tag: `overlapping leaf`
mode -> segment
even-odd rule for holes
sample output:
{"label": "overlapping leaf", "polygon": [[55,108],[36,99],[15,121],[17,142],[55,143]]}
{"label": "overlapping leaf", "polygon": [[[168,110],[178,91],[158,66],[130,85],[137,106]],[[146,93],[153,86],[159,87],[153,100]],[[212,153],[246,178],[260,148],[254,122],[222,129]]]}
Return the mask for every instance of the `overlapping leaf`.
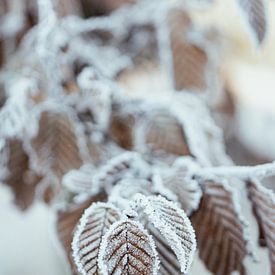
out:
{"label": "overlapping leaf", "polygon": [[104,203],[95,203],[90,206],[85,212],[81,218],[78,229],[75,234],[73,241],[74,260],[77,265],[79,272],[84,275],[91,274],[99,274],[98,259],[99,250],[102,239],[106,232],[114,222],[118,221],[121,217],[120,211],[110,204]]}
{"label": "overlapping leaf", "polygon": [[[172,249],[166,247],[163,250],[163,247],[159,246],[160,253],[164,259],[164,263],[161,262],[162,268],[166,269],[171,267],[168,267],[166,262],[172,250],[175,254],[179,263],[181,272],[187,273],[193,260],[194,253],[196,248],[196,243],[195,234],[192,226],[189,220],[184,211],[177,207],[174,203],[167,200],[160,196],[154,196],[146,197],[139,195],[138,197],[142,206],[144,207],[144,212],[148,215],[148,219],[153,225],[160,233],[167,243]],[[174,258],[171,263],[168,264],[168,266],[174,266],[177,271],[178,266],[173,264]],[[161,245],[161,240],[158,240],[159,244]],[[154,234],[156,237],[157,235],[155,232]]]}
{"label": "overlapping leaf", "polygon": [[241,274],[245,274],[245,269],[243,263],[244,257],[250,253],[247,248],[247,239],[244,222],[241,217],[239,211],[236,207],[232,190],[221,183],[216,183],[212,181],[203,182],[203,196],[200,207],[192,216],[192,223],[195,229],[198,241],[199,255],[209,270],[215,274],[220,275],[230,275],[233,271],[237,271]]}
{"label": "overlapping leaf", "polygon": [[267,246],[269,250],[269,255],[271,263],[271,274],[275,274],[275,240],[274,236],[275,228],[275,195],[273,191],[266,188],[256,181],[252,181],[248,183],[248,187],[249,195],[253,205],[255,215],[259,224],[260,232],[261,233],[259,237],[264,239],[261,240],[263,244]]}
{"label": "overlapping leaf", "polygon": [[126,218],[125,220],[114,223],[104,237],[100,249],[99,264],[104,274],[139,274],[146,275],[157,274],[158,264],[158,259],[153,240],[143,228],[141,224]]}

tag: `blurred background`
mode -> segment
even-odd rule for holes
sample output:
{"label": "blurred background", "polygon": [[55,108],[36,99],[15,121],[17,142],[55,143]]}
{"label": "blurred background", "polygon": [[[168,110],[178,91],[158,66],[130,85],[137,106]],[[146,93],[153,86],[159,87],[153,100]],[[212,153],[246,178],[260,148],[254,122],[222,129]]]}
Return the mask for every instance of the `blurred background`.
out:
{"label": "blurred background", "polygon": [[[271,161],[275,159],[275,28],[275,1],[267,1],[269,18],[268,33],[264,42],[259,48],[255,48],[236,8],[234,1],[230,0],[217,0],[211,8],[194,10],[192,17],[201,27],[215,26],[222,35],[223,51],[220,62],[219,73],[225,84],[229,96],[226,105],[221,107],[228,124],[222,123],[217,119],[217,123],[224,127],[226,141],[230,155],[237,164],[256,164]],[[54,216],[45,204],[41,202],[37,202],[25,212],[18,210],[12,203],[12,195],[8,187],[0,184],[0,275],[60,275],[67,274],[65,260],[53,233]],[[130,89],[137,83],[146,90],[148,76],[141,74],[121,77],[121,84]],[[260,265],[250,265],[251,274],[268,274],[268,268],[266,251],[260,253],[262,261]],[[208,274],[201,263],[195,263],[190,273],[191,275]],[[157,80],[161,77],[157,73],[154,77],[156,87],[162,90],[165,85],[162,81]],[[91,12],[99,15],[115,7],[109,7],[110,3],[105,8],[99,8]],[[121,1],[113,1],[114,6]],[[103,0],[101,4],[109,1]]]}

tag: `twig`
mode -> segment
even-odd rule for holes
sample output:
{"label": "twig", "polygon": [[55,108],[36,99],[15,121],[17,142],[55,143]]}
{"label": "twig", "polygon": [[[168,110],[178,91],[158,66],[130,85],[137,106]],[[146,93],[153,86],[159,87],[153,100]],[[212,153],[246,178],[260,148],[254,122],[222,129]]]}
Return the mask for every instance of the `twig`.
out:
{"label": "twig", "polygon": [[202,168],[198,171],[196,173],[197,176],[205,178],[206,177],[216,176],[225,177],[237,177],[241,179],[245,179],[256,178],[261,179],[273,176],[275,175],[275,161],[271,162],[273,163],[261,164],[263,165],[249,166],[230,166],[210,167]]}

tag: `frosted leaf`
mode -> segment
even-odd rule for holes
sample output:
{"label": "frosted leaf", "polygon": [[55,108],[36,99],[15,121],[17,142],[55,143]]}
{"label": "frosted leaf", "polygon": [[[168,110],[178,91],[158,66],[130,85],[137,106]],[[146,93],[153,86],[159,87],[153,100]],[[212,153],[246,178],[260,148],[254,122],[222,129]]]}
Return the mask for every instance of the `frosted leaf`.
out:
{"label": "frosted leaf", "polygon": [[29,158],[23,147],[22,141],[17,139],[8,140],[6,144],[8,152],[8,161],[7,166],[8,172],[6,177],[4,181],[8,186],[12,188],[15,198],[15,202],[23,211],[27,208],[32,204],[35,197],[36,189],[38,185],[42,178],[41,176],[37,175],[34,171],[30,170]]}
{"label": "frosted leaf", "polygon": [[156,275],[158,268],[158,257],[152,237],[144,229],[140,223],[125,218],[125,220],[119,221],[113,224],[104,237],[100,246],[99,265],[103,274],[143,274],[152,274]]}
{"label": "frosted leaf", "polygon": [[98,172],[93,179],[95,183],[99,186],[104,186],[108,188],[112,187],[118,181],[125,177],[133,177],[138,175],[140,171],[144,170],[144,163],[138,154],[133,152],[125,152],[115,157],[108,161],[105,165],[100,168]]}
{"label": "frosted leaf", "polygon": [[25,95],[22,95],[22,93],[18,93],[17,97],[15,95],[8,98],[5,104],[1,110],[0,108],[0,120],[1,122],[0,137],[13,137],[20,134],[25,127],[27,123],[30,119],[30,114],[27,108],[27,104]]}
{"label": "frosted leaf", "polygon": [[241,274],[245,274],[245,268],[243,264],[243,261],[246,256],[252,252],[248,250],[248,238],[246,225],[235,203],[233,191],[224,183],[218,183],[211,181],[203,182],[203,197],[199,208],[192,216],[192,223],[195,229],[197,237],[199,250],[199,255],[209,270],[215,274],[219,274],[230,275],[233,271],[237,271]]}
{"label": "frosted leaf", "polygon": [[126,209],[129,205],[130,202],[138,192],[144,195],[149,195],[153,194],[153,189],[152,191],[153,186],[152,182],[148,181],[149,180],[141,179],[130,178],[128,179],[124,179],[120,181],[113,187],[109,196],[109,201],[119,205],[121,207]]}
{"label": "frosted leaf", "polygon": [[129,150],[132,149],[133,145],[133,129],[135,121],[135,117],[132,115],[126,115],[122,114],[115,110],[114,110],[111,117],[110,121],[109,134],[112,139],[120,146],[125,149]]}
{"label": "frosted leaf", "polygon": [[266,245],[269,251],[269,256],[271,263],[271,274],[275,274],[275,240],[274,236],[275,228],[275,195],[273,191],[266,188],[259,181],[254,180],[249,182],[247,188],[248,188],[249,196],[252,202],[255,215],[257,219],[259,225],[260,233],[259,237],[262,242],[262,244]]}
{"label": "frosted leaf", "polygon": [[176,255],[175,254],[171,248],[168,241],[167,240],[153,225],[149,223],[147,227],[149,233],[153,238],[156,245],[156,247],[158,255],[160,262],[160,268],[158,274],[167,275],[182,274],[180,265]]}
{"label": "frosted leaf", "polygon": [[154,150],[159,151],[164,151],[165,153],[177,155],[189,155],[190,153],[183,128],[179,121],[169,111],[165,110],[156,110],[150,113],[143,122],[144,124],[139,131],[144,135],[144,141],[138,141],[142,144],[144,142],[148,147]]}
{"label": "frosted leaf", "polygon": [[98,259],[99,249],[102,239],[106,232],[110,227],[113,223],[121,219],[121,214],[119,210],[115,208],[112,204],[108,203],[96,203],[91,205],[88,209],[86,209],[80,220],[77,231],[74,236],[72,246],[73,250],[73,254],[74,260],[77,266],[80,273],[84,275],[89,274],[100,274],[98,266]]}
{"label": "frosted leaf", "polygon": [[72,269],[76,272],[76,268],[75,263],[72,256],[72,252],[71,245],[76,227],[76,226],[84,211],[87,208],[93,203],[99,201],[104,201],[106,198],[106,194],[102,193],[91,197],[84,202],[80,204],[76,204],[72,206],[67,210],[63,209],[57,210],[56,226],[57,234],[59,241],[60,241],[65,252],[70,265],[71,265]]}
{"label": "frosted leaf", "polygon": [[265,2],[264,0],[236,0],[242,12],[244,19],[246,22],[249,29],[252,33],[252,37],[256,43],[258,45],[262,43],[265,37],[267,29],[267,18]]}
{"label": "frosted leaf", "polygon": [[[178,90],[188,89],[187,90],[193,89],[198,90],[205,90],[207,87],[207,79],[206,70],[208,66],[208,55],[205,49],[204,49],[199,45],[188,41],[187,33],[190,29],[191,23],[188,14],[184,11],[177,10],[172,12],[168,16],[168,23],[170,30],[171,48],[172,54],[175,88]],[[198,32],[196,35],[200,35]]]}
{"label": "frosted leaf", "polygon": [[39,130],[37,136],[32,141],[32,147],[35,152],[35,159],[33,159],[33,164],[47,173],[47,169],[49,169],[55,173],[57,177],[62,177],[67,172],[72,169],[79,168],[82,164],[82,159],[78,142],[78,136],[76,132],[75,126],[67,114],[48,111],[43,111],[41,115],[39,123]]}
{"label": "frosted leaf", "polygon": [[162,177],[163,179],[163,185],[169,189],[176,194],[181,205],[185,212],[189,215],[198,208],[202,194],[201,188],[199,184],[196,180],[192,179],[191,175],[188,174],[187,168],[184,163],[178,163],[175,163],[168,173]]}
{"label": "frosted leaf", "polygon": [[66,187],[69,191],[79,194],[80,193],[90,193],[94,191],[92,190],[98,191],[96,186],[93,185],[92,178],[94,176],[95,170],[94,166],[90,165],[91,164],[87,164],[82,166],[79,170],[71,170],[66,174],[63,176],[62,181],[62,185]]}
{"label": "frosted leaf", "polygon": [[144,209],[144,212],[148,215],[148,219],[160,233],[164,238],[167,242],[177,257],[180,267],[182,273],[187,273],[190,267],[193,260],[194,255],[196,248],[196,240],[194,231],[190,221],[186,215],[184,211],[177,207],[175,203],[171,202],[160,196],[155,196],[145,197],[141,195],[137,195],[137,203],[140,203]]}

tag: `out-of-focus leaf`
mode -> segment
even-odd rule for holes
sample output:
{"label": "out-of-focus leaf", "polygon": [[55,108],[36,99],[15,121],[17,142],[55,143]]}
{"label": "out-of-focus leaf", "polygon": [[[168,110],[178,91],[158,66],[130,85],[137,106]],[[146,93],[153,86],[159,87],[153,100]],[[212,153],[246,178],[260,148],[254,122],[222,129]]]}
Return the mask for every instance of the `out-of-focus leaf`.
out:
{"label": "out-of-focus leaf", "polygon": [[259,239],[262,245],[267,246],[271,263],[271,274],[275,274],[275,240],[274,236],[275,228],[275,195],[273,191],[266,188],[257,181],[250,181],[248,184],[248,189],[249,195],[253,205],[255,215],[257,219],[259,225],[260,233]]}
{"label": "out-of-focus leaf", "polygon": [[198,242],[199,251],[199,255],[209,270],[215,274],[220,275],[230,275],[233,271],[237,271],[241,274],[245,274],[245,268],[243,264],[243,261],[246,255],[250,253],[247,248],[247,241],[248,237],[244,231],[245,225],[235,204],[232,192],[221,183],[216,183],[212,181],[203,182],[203,197],[199,208],[192,216],[192,223],[195,229]]}
{"label": "out-of-focus leaf", "polygon": [[261,44],[263,41],[266,35],[267,27],[267,17],[266,12],[265,1],[263,0],[237,0],[237,2],[243,14],[243,16],[248,26],[252,33],[252,35],[257,44]]}

